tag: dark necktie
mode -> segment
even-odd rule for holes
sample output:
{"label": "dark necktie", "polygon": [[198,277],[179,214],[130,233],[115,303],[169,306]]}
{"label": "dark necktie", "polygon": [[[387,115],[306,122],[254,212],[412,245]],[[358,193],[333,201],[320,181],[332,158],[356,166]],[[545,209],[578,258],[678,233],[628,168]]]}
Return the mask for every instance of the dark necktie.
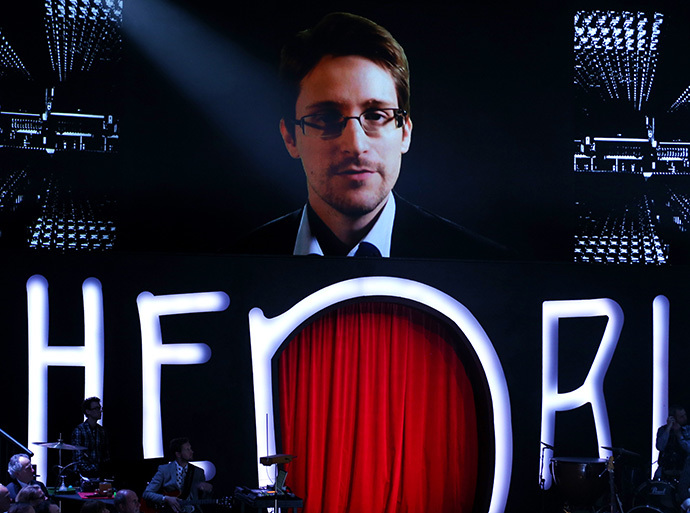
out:
{"label": "dark necktie", "polygon": [[354,255],[356,257],[380,257],[382,256],[380,252],[377,247],[372,244],[368,242],[361,242],[357,250]]}
{"label": "dark necktie", "polygon": [[177,482],[178,488],[181,492],[182,491],[184,483],[185,478],[186,470],[178,465],[177,468]]}

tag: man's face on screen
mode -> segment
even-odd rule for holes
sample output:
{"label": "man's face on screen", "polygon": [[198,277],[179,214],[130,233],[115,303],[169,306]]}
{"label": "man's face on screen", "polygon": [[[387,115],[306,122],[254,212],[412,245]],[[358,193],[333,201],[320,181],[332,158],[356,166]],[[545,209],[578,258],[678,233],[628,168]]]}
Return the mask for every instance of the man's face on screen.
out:
{"label": "man's face on screen", "polygon": [[[412,125],[408,117],[401,128],[397,128],[394,121],[378,134],[367,134],[357,119],[348,119],[340,135],[322,137],[305,135],[298,125],[293,137],[281,122],[281,131],[287,148],[292,157],[301,159],[306,174],[310,203],[317,212],[339,213],[349,217],[356,218],[378,210],[396,182],[400,171],[401,157],[409,148]],[[323,113],[324,119],[335,116],[359,116],[363,113],[399,107],[393,78],[384,68],[366,58],[355,56],[332,57],[327,55],[302,80],[296,104],[296,119]]]}

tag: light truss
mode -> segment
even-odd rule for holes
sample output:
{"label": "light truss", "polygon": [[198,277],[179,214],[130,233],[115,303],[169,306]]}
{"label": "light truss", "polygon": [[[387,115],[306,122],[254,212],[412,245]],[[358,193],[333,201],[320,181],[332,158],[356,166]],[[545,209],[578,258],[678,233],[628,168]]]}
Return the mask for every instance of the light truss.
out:
{"label": "light truss", "polygon": [[616,100],[630,102],[639,112],[649,99],[658,62],[659,48],[659,37],[664,14],[654,13],[652,17],[642,12],[614,11],[594,11],[577,11],[574,20],[575,84],[588,92],[597,92],[603,100]]}
{"label": "light truss", "polygon": [[89,71],[96,60],[106,60],[113,54],[117,55],[122,44],[121,33],[123,0],[45,0],[45,25],[51,63],[53,70],[57,73],[59,81],[64,81],[69,73],[75,71]]}
{"label": "light truss", "polygon": [[690,107],[690,85],[685,90],[679,97],[672,105],[668,111],[673,112],[683,107],[688,108]]}
{"label": "light truss", "polygon": [[27,78],[31,78],[28,70],[19,57],[11,45],[2,33],[2,28],[0,28],[0,75],[2,75],[5,69],[18,71]]}

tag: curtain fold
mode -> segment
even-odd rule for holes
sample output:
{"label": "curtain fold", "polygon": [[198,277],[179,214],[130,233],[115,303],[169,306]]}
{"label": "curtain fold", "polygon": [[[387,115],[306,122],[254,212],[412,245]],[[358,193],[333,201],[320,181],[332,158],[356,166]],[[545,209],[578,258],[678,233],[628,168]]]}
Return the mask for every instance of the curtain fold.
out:
{"label": "curtain fold", "polygon": [[478,458],[477,421],[472,385],[452,345],[464,341],[438,318],[408,306],[394,303],[365,302],[345,305],[315,320],[291,340],[278,359],[279,409],[283,452],[298,456],[288,466],[288,484],[297,495],[305,499],[304,513],[419,512],[468,512],[472,510],[476,487]]}

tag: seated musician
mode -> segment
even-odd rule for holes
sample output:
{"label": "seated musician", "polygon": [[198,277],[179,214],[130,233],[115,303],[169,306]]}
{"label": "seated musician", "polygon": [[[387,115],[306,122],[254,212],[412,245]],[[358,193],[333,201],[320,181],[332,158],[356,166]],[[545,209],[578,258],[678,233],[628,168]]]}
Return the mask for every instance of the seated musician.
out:
{"label": "seated musician", "polygon": [[655,479],[661,479],[672,483],[676,488],[676,495],[675,500],[680,504],[683,511],[687,511],[690,507],[690,457],[690,426],[688,426],[688,418],[684,407],[673,405],[668,408],[669,415],[666,424],[658,429],[656,439],[656,447],[659,451],[659,467],[655,475]]}
{"label": "seated musician", "polygon": [[658,429],[656,439],[656,447],[659,451],[659,470],[655,477],[673,482],[680,478],[686,463],[687,456],[690,451],[690,429],[687,425],[687,415],[685,410],[682,406],[669,406],[669,413],[666,424]]}
{"label": "seated musician", "polygon": [[159,507],[168,506],[176,513],[182,511],[184,506],[181,499],[194,501],[200,499],[202,495],[212,491],[212,485],[206,482],[205,473],[203,469],[195,466],[190,463],[193,457],[193,451],[188,438],[176,438],[171,440],[169,450],[174,459],[170,463],[159,466],[157,471],[143,493],[142,498],[150,503]]}

